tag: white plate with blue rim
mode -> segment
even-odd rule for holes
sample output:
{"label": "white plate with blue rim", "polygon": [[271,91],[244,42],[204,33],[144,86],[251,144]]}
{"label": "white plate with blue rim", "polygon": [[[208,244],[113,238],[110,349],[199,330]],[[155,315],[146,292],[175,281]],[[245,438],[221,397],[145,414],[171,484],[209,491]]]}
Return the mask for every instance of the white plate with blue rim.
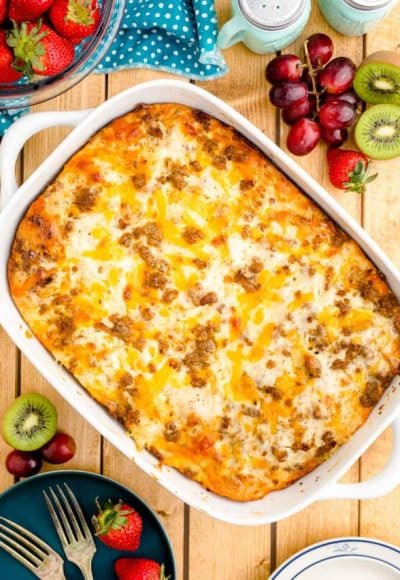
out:
{"label": "white plate with blue rim", "polygon": [[298,552],[287,560],[270,576],[269,580],[396,580],[400,580],[400,549],[395,546],[374,539],[358,537],[343,537],[329,540],[312,545]]}

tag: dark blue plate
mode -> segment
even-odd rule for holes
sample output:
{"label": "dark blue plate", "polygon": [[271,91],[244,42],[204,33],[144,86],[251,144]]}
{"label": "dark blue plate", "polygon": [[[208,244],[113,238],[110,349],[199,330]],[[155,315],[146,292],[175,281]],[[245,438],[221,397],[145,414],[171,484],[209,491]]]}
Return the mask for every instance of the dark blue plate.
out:
{"label": "dark blue plate", "polygon": [[[107,547],[95,537],[97,550],[93,562],[93,572],[95,580],[112,580],[116,577],[113,570],[113,562],[120,557],[148,557],[165,564],[166,573],[171,575],[172,580],[176,580],[176,569],[172,546],[162,525],[155,514],[146,503],[126,487],[106,477],[91,472],[66,470],[43,473],[22,481],[0,495],[0,514],[22,525],[37,535],[57,551],[65,561],[64,569],[67,580],[82,580],[82,574],[75,565],[67,561],[47,509],[42,492],[50,486],[61,485],[66,482],[75,493],[91,528],[90,519],[95,512],[95,498],[105,499],[110,498],[116,501],[121,499],[137,510],[143,519],[143,531],[139,549],[135,552],[120,552]],[[31,580],[35,576],[0,548],[0,578],[6,580]]]}

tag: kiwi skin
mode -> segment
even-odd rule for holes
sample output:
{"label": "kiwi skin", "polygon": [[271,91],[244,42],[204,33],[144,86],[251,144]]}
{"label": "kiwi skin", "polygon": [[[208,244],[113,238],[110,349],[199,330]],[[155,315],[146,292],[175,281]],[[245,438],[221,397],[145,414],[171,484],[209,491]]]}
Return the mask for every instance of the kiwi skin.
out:
{"label": "kiwi skin", "polygon": [[2,434],[6,443],[18,450],[23,451],[34,451],[40,448],[48,442],[55,435],[57,427],[57,411],[51,402],[45,397],[37,393],[27,393],[15,399],[11,405],[6,410],[2,419]]}
{"label": "kiwi skin", "polygon": [[362,63],[362,65],[370,63],[370,62],[389,63],[400,67],[400,53],[392,51],[378,51],[373,53],[366,57]]}
{"label": "kiwi skin", "polygon": [[372,104],[381,104],[386,103],[400,105],[400,54],[389,51],[379,51],[372,54],[365,59],[357,71],[353,83],[354,88],[359,97],[365,101]]}
{"label": "kiwi skin", "polygon": [[354,135],[357,146],[362,152],[370,158],[379,160],[390,159],[400,156],[400,106],[388,104],[380,104],[370,108],[362,114],[356,126]]}

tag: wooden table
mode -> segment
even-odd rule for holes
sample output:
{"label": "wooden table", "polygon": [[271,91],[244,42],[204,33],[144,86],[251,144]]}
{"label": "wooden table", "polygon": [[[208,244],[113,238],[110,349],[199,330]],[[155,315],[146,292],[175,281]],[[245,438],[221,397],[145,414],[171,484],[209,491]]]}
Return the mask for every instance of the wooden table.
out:
{"label": "wooden table", "polygon": [[[76,437],[78,445],[76,457],[66,466],[102,473],[124,483],[141,495],[160,513],[172,540],[176,554],[180,580],[259,580],[268,578],[270,572],[292,553],[308,544],[334,536],[355,535],[369,536],[400,544],[400,488],[384,498],[362,502],[343,500],[321,502],[278,524],[258,527],[238,527],[219,522],[186,506],[143,473],[100,436],[91,426],[65,403],[17,350],[8,338],[0,331],[0,368],[1,408],[5,407],[20,393],[36,391],[46,394],[58,407],[60,427]],[[326,174],[325,147],[321,145],[311,155],[296,160],[303,166],[339,200],[343,205],[369,232],[399,267],[400,220],[400,159],[375,164],[379,177],[362,197],[353,193],[343,193],[330,187]],[[201,83],[204,87],[228,102],[284,148],[286,128],[280,121],[279,115],[267,100],[268,86],[264,77],[264,70],[270,56],[254,55],[240,44],[225,52],[231,72],[220,80]],[[305,36],[317,31],[326,32],[333,38],[337,56],[346,55],[359,64],[364,55],[381,49],[398,50],[400,39],[400,4],[375,32],[364,38],[346,38],[335,33],[322,18],[314,0],[313,12],[305,33],[287,52],[299,53]],[[39,106],[38,110],[66,110],[93,107],[123,90],[142,81],[169,76],[142,70],[116,73],[105,77],[94,74],[72,90],[52,101]],[[25,147],[18,169],[21,179],[25,179],[49,153],[66,133],[64,129],[53,129],[37,135]],[[347,474],[344,481],[356,482],[369,477],[383,467],[391,446],[391,434],[387,431]],[[218,0],[220,23],[229,17],[229,0]],[[0,489],[6,489],[14,482],[3,466],[0,471]],[[8,448],[0,441],[2,466]]]}

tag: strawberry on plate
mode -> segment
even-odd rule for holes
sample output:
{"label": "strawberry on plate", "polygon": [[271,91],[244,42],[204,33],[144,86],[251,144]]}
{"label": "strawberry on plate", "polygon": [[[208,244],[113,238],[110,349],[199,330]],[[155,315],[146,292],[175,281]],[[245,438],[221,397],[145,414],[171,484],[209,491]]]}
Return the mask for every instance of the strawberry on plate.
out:
{"label": "strawberry on plate", "polygon": [[333,148],[328,150],[327,155],[329,174],[329,178],[332,184],[337,188],[355,192],[362,194],[365,190],[367,184],[376,179],[377,174],[369,175],[370,163],[369,159],[363,154],[357,151]]}
{"label": "strawberry on plate", "polygon": [[85,38],[93,34],[96,30],[99,24],[100,18],[100,10],[96,0],[55,0],[50,10],[49,15],[52,24],[57,33],[68,39],[74,44],[78,44]]}
{"label": "strawberry on plate", "polygon": [[134,508],[120,500],[118,503],[113,503],[110,499],[101,503],[96,499],[96,505],[98,510],[97,514],[93,516],[92,521],[95,529],[96,535],[103,543],[112,548],[119,550],[137,550],[139,546],[140,542],[143,524],[141,517]]}
{"label": "strawberry on plate", "polygon": [[8,17],[12,20],[19,23],[21,22],[37,20],[39,18],[49,9],[53,2],[53,0],[9,0]]}
{"label": "strawberry on plate", "polygon": [[72,62],[75,54],[73,45],[67,40],[61,37],[57,34],[48,26],[44,24],[40,21],[33,23],[24,22],[19,26],[16,22],[8,37],[7,43],[13,49],[15,57],[17,69],[31,77],[33,73],[44,76],[50,76],[63,72]]}
{"label": "strawberry on plate", "polygon": [[165,574],[164,566],[153,560],[145,558],[120,558],[115,562],[114,567],[118,580],[167,580],[171,577],[166,577]]}
{"label": "strawberry on plate", "polygon": [[17,70],[13,67],[14,59],[14,54],[10,48],[7,44],[7,39],[5,31],[1,30],[0,33],[0,83],[16,82],[23,74]]}

